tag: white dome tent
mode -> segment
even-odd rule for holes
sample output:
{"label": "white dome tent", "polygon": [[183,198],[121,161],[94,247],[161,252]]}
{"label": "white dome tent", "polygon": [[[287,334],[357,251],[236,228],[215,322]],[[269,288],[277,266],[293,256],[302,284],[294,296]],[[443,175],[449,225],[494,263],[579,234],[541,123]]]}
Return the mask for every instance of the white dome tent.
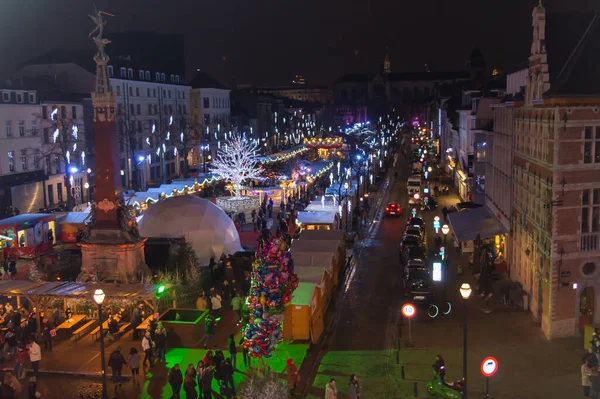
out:
{"label": "white dome tent", "polygon": [[151,206],[138,218],[139,232],[142,237],[165,238],[176,238],[185,237],[195,250],[201,265],[207,265],[213,256],[217,260],[222,254],[229,255],[242,250],[238,232],[231,218],[220,208],[211,202],[192,195],[182,195],[168,198]]}

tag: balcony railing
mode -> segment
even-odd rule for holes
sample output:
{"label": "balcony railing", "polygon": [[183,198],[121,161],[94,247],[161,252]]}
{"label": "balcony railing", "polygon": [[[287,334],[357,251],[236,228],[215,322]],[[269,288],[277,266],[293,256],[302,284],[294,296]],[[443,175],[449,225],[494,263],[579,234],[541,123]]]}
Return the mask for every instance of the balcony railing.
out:
{"label": "balcony railing", "polygon": [[600,248],[600,233],[588,233],[580,235],[580,252],[598,251]]}

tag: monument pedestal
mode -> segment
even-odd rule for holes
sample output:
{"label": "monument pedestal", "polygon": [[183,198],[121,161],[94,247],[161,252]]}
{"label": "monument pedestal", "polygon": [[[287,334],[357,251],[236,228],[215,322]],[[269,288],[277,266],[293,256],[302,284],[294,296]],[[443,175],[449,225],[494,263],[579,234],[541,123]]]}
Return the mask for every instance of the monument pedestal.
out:
{"label": "monument pedestal", "polygon": [[130,233],[117,230],[92,229],[90,237],[84,240],[79,244],[82,252],[82,268],[78,280],[82,282],[97,281],[124,283],[140,283],[146,278],[151,276],[151,272],[145,262],[144,246],[147,239],[138,237]]}

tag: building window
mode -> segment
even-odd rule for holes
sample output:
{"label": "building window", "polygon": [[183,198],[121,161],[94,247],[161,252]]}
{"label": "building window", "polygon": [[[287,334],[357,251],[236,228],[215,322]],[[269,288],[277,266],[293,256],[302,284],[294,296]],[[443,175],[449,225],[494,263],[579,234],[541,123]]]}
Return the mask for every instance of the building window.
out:
{"label": "building window", "polygon": [[10,93],[8,92],[3,92],[3,101],[5,102],[9,102],[10,100]]}
{"label": "building window", "polygon": [[132,80],[133,78],[133,70],[132,68],[128,68],[127,73],[128,79]]}
{"label": "building window", "polygon": [[589,276],[593,274],[596,270],[596,265],[592,262],[588,262],[582,266],[582,274],[586,275],[584,276]]}
{"label": "building window", "polygon": [[141,104],[137,104],[137,115],[141,115]]}
{"label": "building window", "polygon": [[40,166],[39,163],[40,154],[37,150],[33,155],[33,165],[35,169],[39,169]]}
{"label": "building window", "polygon": [[174,76],[172,73],[170,76],[170,82],[173,83],[174,83]]}
{"label": "building window", "polygon": [[19,128],[19,136],[24,137],[25,135],[25,121],[21,120],[20,122],[19,120],[18,130]]}
{"label": "building window", "polygon": [[169,105],[169,114],[172,115],[173,113],[173,106],[171,105]]}
{"label": "building window", "polygon": [[148,104],[148,115],[152,115],[152,104]]}
{"label": "building window", "polygon": [[205,126],[209,126],[210,124],[210,114],[205,114],[204,117],[204,122]]}
{"label": "building window", "polygon": [[109,65],[108,67],[107,65],[107,68],[108,76],[112,78],[113,76],[113,67]]}
{"label": "building window", "polygon": [[129,86],[129,96],[131,96],[132,98],[133,94],[133,87]]}
{"label": "building window", "polygon": [[76,106],[72,106],[72,118],[75,119],[77,118],[77,110]]}
{"label": "building window", "polygon": [[157,104],[154,104],[154,114],[158,114],[158,108]]}
{"label": "building window", "polygon": [[582,202],[581,225],[581,233],[600,232],[600,189],[582,190]]}
{"label": "building window", "polygon": [[61,106],[61,117],[62,119],[66,119],[67,117],[67,113],[66,106]]}
{"label": "building window", "polygon": [[147,90],[147,97],[151,97],[151,90],[149,87]]}
{"label": "building window", "polygon": [[592,127],[584,127],[584,148],[583,152],[584,160],[583,158],[584,163],[600,163],[600,126]]}
{"label": "building window", "polygon": [[141,70],[139,72],[139,80],[144,80],[144,72],[145,71]]}
{"label": "building window", "polygon": [[139,97],[140,95],[140,89],[138,88],[136,88],[136,96]]}
{"label": "building window", "polygon": [[182,94],[182,99],[185,99],[185,91],[183,91]]}
{"label": "building window", "polygon": [[36,136],[37,134],[37,121],[35,120],[31,120],[31,132],[32,136]]}
{"label": "building window", "polygon": [[204,97],[203,100],[203,108],[207,109],[210,108],[210,102],[208,97]]}
{"label": "building window", "polygon": [[180,79],[181,78],[177,75],[175,75],[175,83],[178,84]]}
{"label": "building window", "polygon": [[151,75],[149,71],[145,71],[145,80],[150,81],[151,77]]}
{"label": "building window", "polygon": [[120,86],[116,86],[116,95],[119,96],[121,95],[121,90]]}
{"label": "building window", "polygon": [[27,169],[27,156],[26,151],[28,150],[21,150],[21,166],[23,171],[26,171]]}
{"label": "building window", "polygon": [[153,89],[153,97],[156,98],[157,96],[156,89]]}
{"label": "building window", "polygon": [[126,69],[125,67],[121,67],[120,70],[120,74],[121,78],[126,78]]}
{"label": "building window", "polygon": [[[63,201],[63,184],[61,183],[57,183],[57,191],[58,201],[61,202]],[[58,173],[60,173],[59,171]]]}
{"label": "building window", "polygon": [[17,93],[16,98],[17,99],[17,103],[23,103],[23,94],[21,93]]}
{"label": "building window", "polygon": [[165,73],[161,73],[161,81],[164,82],[165,82]]}
{"label": "building window", "polygon": [[122,115],[123,111],[123,105],[121,104],[117,104],[117,115]]}
{"label": "building window", "polygon": [[29,93],[29,103],[33,103],[31,104],[35,103],[35,94],[31,93]]}
{"label": "building window", "polygon": [[161,73],[157,72],[155,74],[155,81],[159,82],[160,80],[160,74]]}
{"label": "building window", "polygon": [[9,151],[8,153],[8,157],[9,171],[13,172],[15,171],[14,158],[14,151]]}
{"label": "building window", "polygon": [[168,93],[168,98],[171,98],[171,90],[169,90]]}
{"label": "building window", "polygon": [[182,106],[183,112],[183,114],[187,114],[186,107],[186,105],[184,105]]}
{"label": "building window", "polygon": [[50,174],[51,172],[51,157],[50,155],[46,155],[45,160],[46,166],[46,170],[47,174]]}
{"label": "building window", "polygon": [[485,162],[486,158],[486,142],[481,143],[481,142],[476,144],[476,158],[478,162]]}
{"label": "building window", "polygon": [[6,136],[8,137],[12,137],[12,120],[11,122],[10,120],[5,122],[6,130]]}
{"label": "building window", "polygon": [[[55,161],[55,172],[56,174],[60,174],[61,172],[60,164],[60,160],[59,156],[55,156],[54,163]],[[59,197],[60,199],[60,194]]]}

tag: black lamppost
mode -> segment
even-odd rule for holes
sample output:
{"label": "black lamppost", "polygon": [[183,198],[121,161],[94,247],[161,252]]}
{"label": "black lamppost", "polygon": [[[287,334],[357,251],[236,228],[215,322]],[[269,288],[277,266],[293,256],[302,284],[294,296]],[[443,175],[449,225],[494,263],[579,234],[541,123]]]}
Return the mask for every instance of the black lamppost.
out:
{"label": "black lamppost", "polygon": [[107,399],[107,393],[106,372],[105,355],[104,342],[104,338],[102,314],[102,304],[105,298],[105,295],[102,289],[97,289],[94,293],[93,298],[98,306],[98,316],[100,328],[99,330],[100,336],[100,348],[101,362],[102,384],[102,399]]}
{"label": "black lamppost", "polygon": [[468,325],[467,321],[468,309],[468,298],[470,297],[472,290],[468,283],[463,283],[460,288],[460,293],[463,300],[464,306],[464,315],[463,338],[463,399],[468,399],[467,388],[467,329]]}

